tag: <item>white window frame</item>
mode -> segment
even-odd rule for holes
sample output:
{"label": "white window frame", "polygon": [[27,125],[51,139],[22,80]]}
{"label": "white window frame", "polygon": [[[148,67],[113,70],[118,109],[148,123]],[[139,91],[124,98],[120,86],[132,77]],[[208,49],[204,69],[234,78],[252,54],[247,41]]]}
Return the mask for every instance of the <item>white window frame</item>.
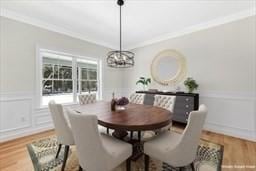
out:
{"label": "white window frame", "polygon": [[78,103],[77,98],[77,97],[79,93],[77,93],[77,85],[78,77],[76,69],[77,69],[77,59],[82,59],[90,61],[93,61],[97,63],[97,91],[96,96],[97,94],[97,100],[102,100],[102,60],[99,58],[87,57],[79,55],[76,55],[68,53],[52,50],[37,47],[36,50],[36,97],[35,95],[36,101],[36,108],[44,108],[48,107],[46,105],[42,105],[42,82],[43,78],[42,73],[43,57],[42,53],[54,53],[52,54],[67,56],[72,58],[72,70],[73,90],[73,102],[69,103],[65,103],[64,105],[69,105],[76,104]]}

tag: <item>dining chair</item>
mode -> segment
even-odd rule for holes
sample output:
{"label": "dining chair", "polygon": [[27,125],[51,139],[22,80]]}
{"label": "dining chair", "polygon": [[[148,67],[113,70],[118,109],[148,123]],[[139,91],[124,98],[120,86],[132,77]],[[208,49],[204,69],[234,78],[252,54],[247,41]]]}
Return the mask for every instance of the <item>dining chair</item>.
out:
{"label": "dining chair", "polygon": [[97,102],[96,101],[96,94],[94,93],[91,93],[87,94],[82,94],[78,95],[79,103],[81,105],[93,103]]}
{"label": "dining chair", "polygon": [[[176,98],[176,96],[166,95],[155,95],[154,97],[154,101],[153,106],[160,107],[170,111],[171,112],[173,112]],[[142,136],[144,140],[146,140],[153,137],[157,134],[158,134],[163,131],[167,131],[171,129],[172,123],[172,121],[170,124],[160,129],[151,131],[144,131]]]}
{"label": "dining chair", "polygon": [[[142,104],[144,103],[145,95],[146,94],[140,93],[132,93],[129,98],[129,102],[131,103],[138,104]],[[133,139],[134,133],[133,131],[130,131],[130,138]],[[137,134],[138,139],[142,139],[139,137],[141,137],[141,133],[140,130]]]}
{"label": "dining chair", "polygon": [[[155,95],[154,103],[153,106],[155,106],[163,108],[170,111],[171,112],[173,112],[176,98],[176,96],[164,95]],[[161,129],[161,131],[164,130],[169,130],[171,128],[172,124],[171,122],[170,124],[165,127]]]}
{"label": "dining chair", "polygon": [[204,105],[200,105],[199,110],[191,112],[188,119],[188,123],[185,129],[182,134],[179,134],[174,132],[166,131],[162,133],[150,140],[144,143],[145,163],[145,171],[148,171],[149,167],[149,156],[162,161],[168,164],[172,167],[179,168],[179,170],[184,167],[190,164],[193,171],[195,170],[193,162],[195,159],[198,146],[200,139],[201,132],[204,124],[207,113],[207,107]]}
{"label": "dining chair", "polygon": [[56,156],[57,159],[58,157],[60,152],[63,144],[65,146],[63,163],[62,166],[61,170],[64,171],[69,152],[70,146],[75,144],[71,129],[69,123],[69,122],[65,116],[62,105],[60,104],[55,103],[55,101],[51,100],[48,104],[53,121],[57,138],[57,140],[59,144]]}
{"label": "dining chair", "polygon": [[129,99],[130,103],[139,104],[143,104],[145,94],[139,93],[135,93],[131,94]]}
{"label": "dining chair", "polygon": [[[96,93],[91,93],[87,94],[82,94],[78,95],[79,103],[81,105],[83,105],[95,103],[97,102],[96,99]],[[100,128],[100,132],[107,132],[109,134],[110,131],[109,128],[104,128],[103,126],[99,125],[98,126],[99,130]]]}
{"label": "dining chair", "polygon": [[109,171],[115,168],[119,165],[126,160],[126,165],[127,171],[130,171],[130,166],[131,162],[129,158],[132,153],[132,145],[105,134],[100,134],[97,127],[98,121],[97,116],[94,115],[80,114],[75,113],[74,111],[68,110],[68,115],[70,119],[72,130],[76,144],[79,163],[80,164],[79,171],[85,170],[88,171]]}

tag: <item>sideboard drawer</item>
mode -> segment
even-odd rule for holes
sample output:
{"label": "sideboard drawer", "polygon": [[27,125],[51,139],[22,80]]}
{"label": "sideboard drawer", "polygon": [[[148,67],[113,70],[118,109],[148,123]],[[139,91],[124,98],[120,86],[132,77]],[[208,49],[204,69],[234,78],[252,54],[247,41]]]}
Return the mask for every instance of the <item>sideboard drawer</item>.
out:
{"label": "sideboard drawer", "polygon": [[175,121],[183,123],[187,123],[187,117],[186,117],[183,115],[174,115],[172,120]]}

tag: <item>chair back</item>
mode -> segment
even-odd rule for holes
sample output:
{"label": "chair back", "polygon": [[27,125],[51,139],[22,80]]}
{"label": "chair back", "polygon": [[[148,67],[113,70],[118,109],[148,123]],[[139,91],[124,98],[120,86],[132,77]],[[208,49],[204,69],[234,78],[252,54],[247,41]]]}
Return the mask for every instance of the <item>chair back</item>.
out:
{"label": "chair back", "polygon": [[176,96],[162,95],[155,95],[154,104],[152,105],[166,109],[172,112],[173,112],[174,107],[176,98]]}
{"label": "chair back", "polygon": [[129,99],[130,103],[139,104],[143,104],[145,94],[139,93],[135,93],[131,94]]}
{"label": "chair back", "polygon": [[95,93],[91,93],[89,94],[81,94],[78,96],[79,100],[79,104],[82,105],[86,104],[95,103],[96,101],[96,94]]}
{"label": "chair back", "polygon": [[185,154],[183,155],[182,156],[182,161],[186,164],[191,163],[195,159],[198,146],[200,139],[201,134],[204,124],[207,113],[207,107],[204,105],[200,105],[199,110],[197,111],[192,111],[189,116],[188,121],[188,123],[185,129],[182,134],[179,145],[179,154]]}
{"label": "chair back", "polygon": [[105,171],[107,166],[107,154],[101,140],[100,135],[98,131],[98,126],[97,128],[98,123],[97,116],[93,115],[78,114],[74,111],[68,110],[68,115],[70,120],[71,126],[75,141],[76,145],[79,162],[79,163],[84,170],[93,171]]}
{"label": "chair back", "polygon": [[53,100],[49,102],[48,105],[53,121],[58,142],[61,144],[66,145],[72,145],[74,144],[74,140],[73,137],[72,132],[64,115],[63,108],[61,104],[56,104]]}

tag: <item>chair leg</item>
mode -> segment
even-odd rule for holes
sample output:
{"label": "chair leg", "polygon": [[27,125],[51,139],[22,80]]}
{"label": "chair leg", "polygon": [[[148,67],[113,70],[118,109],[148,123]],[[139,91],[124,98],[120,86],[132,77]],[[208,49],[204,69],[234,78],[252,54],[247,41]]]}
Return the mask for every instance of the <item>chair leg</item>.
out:
{"label": "chair leg", "polygon": [[133,138],[133,131],[131,131],[130,134],[130,140],[134,139]]}
{"label": "chair leg", "polygon": [[182,171],[182,167],[177,167],[173,169],[176,171]]}
{"label": "chair leg", "polygon": [[79,165],[79,171],[83,171],[82,167]]}
{"label": "chair leg", "polygon": [[63,144],[59,144],[58,147],[57,154],[56,152],[56,157],[55,158],[57,159],[59,155],[62,145]]}
{"label": "chair leg", "polygon": [[69,145],[67,145],[65,146],[64,157],[61,171],[64,171],[65,169],[66,162],[68,157],[69,149]]}
{"label": "chair leg", "polygon": [[192,171],[195,171],[195,168],[193,163],[193,161],[190,165],[192,169]]}
{"label": "chair leg", "polygon": [[144,169],[145,171],[149,171],[149,161],[150,157],[149,156],[145,154],[144,157]]}
{"label": "chair leg", "polygon": [[126,162],[126,171],[131,171],[131,159],[127,159]]}
{"label": "chair leg", "polygon": [[138,140],[141,141],[141,131],[138,131]]}
{"label": "chair leg", "polygon": [[107,128],[107,134],[109,134],[109,128]]}

